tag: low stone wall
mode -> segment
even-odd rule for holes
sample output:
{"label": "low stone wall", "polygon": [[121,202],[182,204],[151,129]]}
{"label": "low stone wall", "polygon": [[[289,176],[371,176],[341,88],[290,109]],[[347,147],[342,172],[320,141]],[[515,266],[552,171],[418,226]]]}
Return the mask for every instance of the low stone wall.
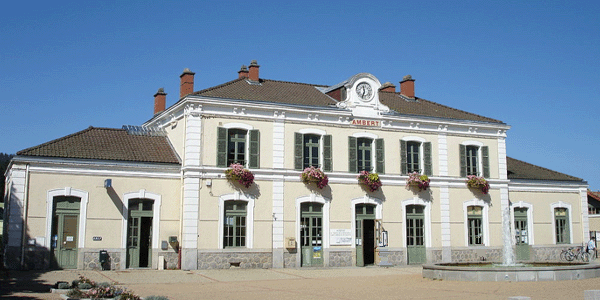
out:
{"label": "low stone wall", "polygon": [[329,266],[332,267],[347,267],[352,266],[352,251],[329,251]]}
{"label": "low stone wall", "polygon": [[[78,254],[83,256],[83,270],[103,270],[102,266],[99,260],[99,253],[101,249],[87,249],[82,252]],[[125,258],[121,259],[121,252],[116,250],[107,250],[109,257],[108,265],[110,266],[110,270],[121,270],[121,263],[125,264]]]}
{"label": "low stone wall", "polygon": [[157,258],[161,256],[163,256],[165,260],[165,263],[164,268],[167,269],[176,269],[178,264],[178,253],[165,251],[166,252],[157,252]]}
{"label": "low stone wall", "polygon": [[393,250],[384,248],[379,248],[380,266],[396,266],[406,264],[404,260],[404,251],[402,250],[397,249]]}
{"label": "low stone wall", "polygon": [[290,251],[286,249],[283,255],[284,259],[284,268],[295,268],[300,267],[300,266],[297,261],[296,256],[297,256],[296,252],[297,253],[295,249]]}
{"label": "low stone wall", "polygon": [[502,261],[502,249],[498,248],[489,248],[476,248],[470,249],[466,248],[462,249],[452,249],[451,256],[452,262],[467,262],[490,261]]}
{"label": "low stone wall", "polygon": [[531,247],[530,257],[532,261],[560,261],[560,253],[564,250],[574,246],[572,245],[566,245],[564,246],[545,246],[539,247],[535,246]]}
{"label": "low stone wall", "polygon": [[268,252],[198,252],[198,269],[226,269],[239,265],[240,268],[272,268],[272,253]]}

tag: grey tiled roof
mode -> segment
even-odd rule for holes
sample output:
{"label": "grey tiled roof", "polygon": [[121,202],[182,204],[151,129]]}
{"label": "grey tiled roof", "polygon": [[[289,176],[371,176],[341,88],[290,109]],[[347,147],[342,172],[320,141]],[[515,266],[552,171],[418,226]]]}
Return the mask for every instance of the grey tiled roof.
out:
{"label": "grey tiled roof", "polygon": [[[195,92],[191,95],[221,98],[271,102],[322,107],[334,107],[337,102],[336,100],[321,92],[316,88],[325,88],[328,86],[262,79],[258,82],[252,82],[244,78],[231,81],[220,85]],[[432,117],[498,123],[503,123],[501,121],[481,116],[456,109],[423,99],[407,100],[399,95],[401,93],[385,92],[380,92],[380,101],[394,111],[401,114],[417,115]]]}
{"label": "grey tiled roof", "polygon": [[561,181],[579,181],[583,182],[583,180],[579,178],[558,172],[534,165],[515,159],[507,157],[507,161],[508,179],[517,179],[538,180]]}
{"label": "grey tiled roof", "polygon": [[163,136],[129,135],[125,129],[98,128],[90,127],[82,131],[27,149],[18,152],[17,155],[23,156],[47,157],[81,159],[110,160],[116,161],[181,164],[178,157],[167,138]]}

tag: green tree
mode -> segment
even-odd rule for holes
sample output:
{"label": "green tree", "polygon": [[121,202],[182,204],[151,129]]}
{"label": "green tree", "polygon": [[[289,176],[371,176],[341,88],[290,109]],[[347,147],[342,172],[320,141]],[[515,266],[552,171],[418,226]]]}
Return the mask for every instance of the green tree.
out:
{"label": "green tree", "polygon": [[4,175],[10,161],[14,155],[10,154],[0,153],[0,202],[3,201],[4,197],[5,179]]}

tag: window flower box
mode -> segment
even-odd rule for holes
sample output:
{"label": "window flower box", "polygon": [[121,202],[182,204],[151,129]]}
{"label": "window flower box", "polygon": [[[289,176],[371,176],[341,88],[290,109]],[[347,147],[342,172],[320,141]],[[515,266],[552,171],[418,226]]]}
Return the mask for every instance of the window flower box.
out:
{"label": "window flower box", "polygon": [[468,175],[467,178],[466,183],[469,188],[476,189],[480,190],[483,194],[488,194],[490,188],[489,184],[485,178],[483,177],[472,175]]}
{"label": "window flower box", "polygon": [[230,168],[225,171],[225,174],[228,179],[239,182],[242,185],[247,188],[254,183],[254,176],[252,172],[245,168],[240,164],[235,163],[230,165]]}
{"label": "window flower box", "polygon": [[326,174],[321,170],[320,169],[313,166],[307,168],[306,167],[302,173],[301,173],[300,177],[302,181],[306,184],[312,183],[316,183],[317,187],[320,189],[322,189],[328,185],[328,178]]}
{"label": "window flower box", "polygon": [[406,185],[407,187],[411,186],[414,187],[418,187],[419,191],[425,191],[429,187],[430,181],[430,180],[427,175],[422,175],[416,172],[415,172],[407,174],[410,176],[407,178]]}
{"label": "window flower box", "polygon": [[357,177],[359,181],[359,183],[369,188],[370,191],[373,192],[379,189],[382,185],[382,184],[377,173],[371,173],[367,171],[361,171]]}

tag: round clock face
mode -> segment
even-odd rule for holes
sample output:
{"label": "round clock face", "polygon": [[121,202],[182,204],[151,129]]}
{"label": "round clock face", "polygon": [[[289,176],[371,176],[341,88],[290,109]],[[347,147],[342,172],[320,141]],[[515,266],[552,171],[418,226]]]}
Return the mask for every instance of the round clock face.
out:
{"label": "round clock face", "polygon": [[373,95],[373,91],[371,86],[367,83],[363,82],[358,85],[357,84],[356,91],[360,99],[361,98],[363,100],[370,100],[371,96]]}

